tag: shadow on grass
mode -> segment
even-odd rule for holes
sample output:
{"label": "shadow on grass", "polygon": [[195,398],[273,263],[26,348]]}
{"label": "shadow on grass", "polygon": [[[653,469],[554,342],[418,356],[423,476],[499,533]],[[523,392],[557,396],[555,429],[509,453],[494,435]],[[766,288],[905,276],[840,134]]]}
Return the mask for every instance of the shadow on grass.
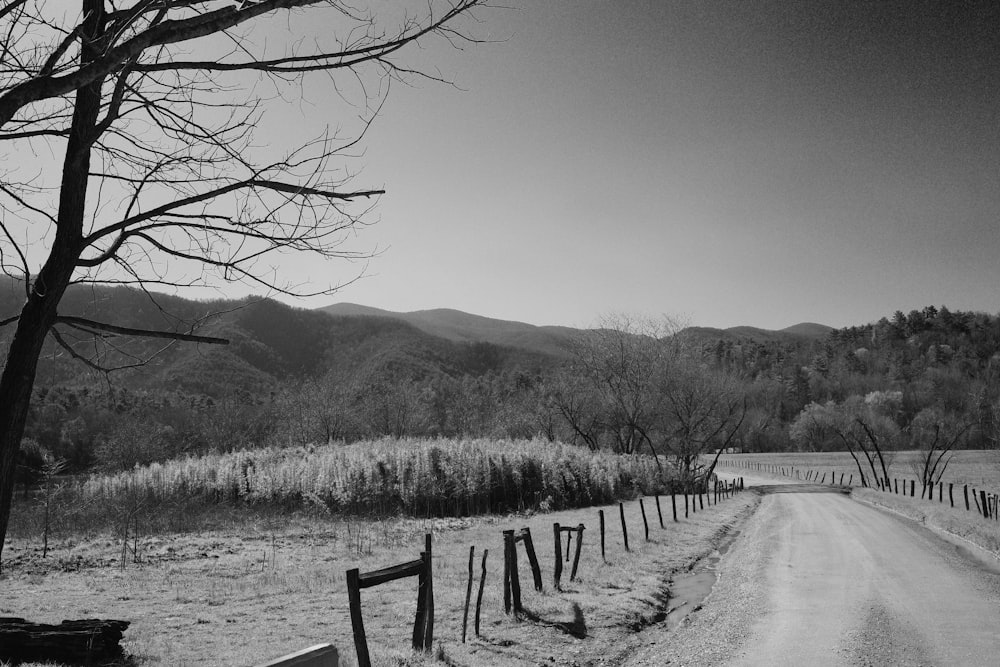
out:
{"label": "shadow on grass", "polygon": [[526,608],[522,608],[521,615],[527,620],[537,624],[553,628],[579,639],[583,639],[587,637],[588,631],[582,610],[579,604],[574,602],[572,605],[573,619],[570,621],[554,621],[546,619]]}

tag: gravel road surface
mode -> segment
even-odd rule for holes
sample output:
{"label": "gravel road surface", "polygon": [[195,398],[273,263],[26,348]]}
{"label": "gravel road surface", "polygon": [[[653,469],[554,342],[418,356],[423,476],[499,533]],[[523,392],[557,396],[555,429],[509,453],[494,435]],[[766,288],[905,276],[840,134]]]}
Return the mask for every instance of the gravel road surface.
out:
{"label": "gravel road surface", "polygon": [[688,616],[677,630],[656,629],[643,632],[642,645],[622,663],[634,667],[658,665],[806,665],[1000,665],[1000,572],[913,522],[851,499],[846,495],[809,485],[789,485],[767,488],[758,511],[743,525],[741,533],[718,564],[718,581],[701,608]]}

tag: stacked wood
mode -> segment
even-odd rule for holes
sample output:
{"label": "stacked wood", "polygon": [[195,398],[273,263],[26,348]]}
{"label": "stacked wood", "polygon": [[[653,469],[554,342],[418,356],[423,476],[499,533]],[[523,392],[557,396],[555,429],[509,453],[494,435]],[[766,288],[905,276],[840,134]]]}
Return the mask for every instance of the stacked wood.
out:
{"label": "stacked wood", "polygon": [[42,662],[49,661],[73,664],[113,660],[123,655],[120,643],[124,631],[130,626],[128,621],[99,619],[65,620],[57,625],[34,623],[21,618],[0,617],[0,660],[14,662]]}

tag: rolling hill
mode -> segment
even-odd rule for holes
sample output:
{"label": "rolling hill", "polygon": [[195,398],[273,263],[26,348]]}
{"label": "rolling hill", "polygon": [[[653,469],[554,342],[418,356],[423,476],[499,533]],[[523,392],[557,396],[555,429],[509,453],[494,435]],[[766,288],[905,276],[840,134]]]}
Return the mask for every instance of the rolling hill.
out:
{"label": "rolling hill", "polygon": [[568,342],[580,331],[569,327],[547,326],[537,326],[520,322],[495,319],[444,308],[409,312],[394,312],[348,303],[337,303],[318,310],[334,316],[354,316],[361,315],[381,317],[405,322],[433,336],[456,342],[485,342],[497,345],[517,348],[554,356],[564,356],[568,354]]}
{"label": "rolling hill", "polygon": [[[569,357],[569,342],[582,331],[566,327],[536,325],[481,316],[445,308],[399,313],[343,302],[315,310],[295,308],[269,299],[198,301],[165,295],[151,295],[126,287],[76,287],[69,291],[61,306],[61,312],[137,328],[174,328],[186,331],[192,322],[199,322],[198,333],[229,339],[230,345],[178,344],[165,347],[160,340],[117,338],[106,351],[108,361],[124,365],[138,358],[154,357],[148,365],[115,373],[116,383],[137,388],[178,390],[212,396],[239,390],[264,395],[280,382],[333,374],[359,380],[382,376],[421,379],[443,374],[455,377],[518,369],[536,372]],[[777,332],[743,326],[726,329],[691,327],[683,332],[704,342],[750,340],[765,343],[795,343],[821,339],[831,328],[805,322]],[[86,382],[86,369],[51,341],[40,363],[39,383],[50,385]],[[0,319],[15,313],[24,295],[18,283],[7,279],[0,281]],[[14,328],[0,329],[0,353]]]}

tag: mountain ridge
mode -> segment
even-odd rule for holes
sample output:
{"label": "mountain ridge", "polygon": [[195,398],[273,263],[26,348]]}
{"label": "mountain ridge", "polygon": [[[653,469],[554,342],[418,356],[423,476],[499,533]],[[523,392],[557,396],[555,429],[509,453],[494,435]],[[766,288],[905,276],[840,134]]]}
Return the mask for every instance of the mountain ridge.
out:
{"label": "mountain ridge", "polygon": [[[477,315],[450,308],[436,308],[405,312],[388,310],[346,302],[340,302],[316,309],[335,316],[365,315],[390,318],[407,322],[428,333],[456,341],[471,341],[480,340],[497,344],[524,346],[538,346],[540,351],[566,353],[565,343],[573,336],[584,330],[555,325],[538,325]],[[737,326],[724,329],[711,327],[687,327],[683,330],[699,334],[718,335],[723,338],[748,338],[758,340],[777,340],[791,338],[821,339],[835,329],[826,325],[809,322],[803,322],[778,330],[771,330],[748,326]]]}

